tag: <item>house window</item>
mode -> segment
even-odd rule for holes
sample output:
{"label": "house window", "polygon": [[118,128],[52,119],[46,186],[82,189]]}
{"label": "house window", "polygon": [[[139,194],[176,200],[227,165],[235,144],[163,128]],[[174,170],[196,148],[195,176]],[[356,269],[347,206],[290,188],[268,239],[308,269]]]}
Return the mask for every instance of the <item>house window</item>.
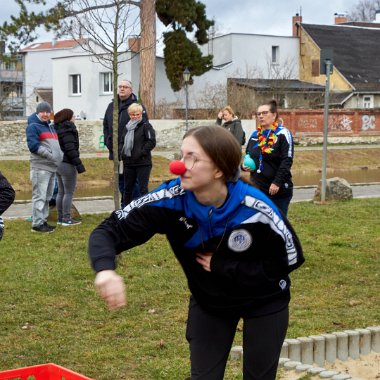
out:
{"label": "house window", "polygon": [[73,95],[81,95],[81,75],[79,74],[69,75],[70,81],[70,94]]}
{"label": "house window", "polygon": [[278,64],[279,62],[279,46],[272,46],[272,64]]}
{"label": "house window", "polygon": [[16,88],[17,97],[22,97],[23,95],[23,86],[22,84],[18,84],[17,83]]}
{"label": "house window", "polygon": [[371,95],[369,96],[363,96],[363,108],[373,108],[373,96]]}
{"label": "house window", "polygon": [[113,85],[112,81],[113,75],[112,77],[112,72],[103,72],[105,73],[100,73],[100,93],[103,94],[109,94],[113,92]]}
{"label": "house window", "polygon": [[320,75],[320,72],[319,59],[314,59],[314,61],[313,59],[311,63],[312,65],[312,76],[315,77]]}

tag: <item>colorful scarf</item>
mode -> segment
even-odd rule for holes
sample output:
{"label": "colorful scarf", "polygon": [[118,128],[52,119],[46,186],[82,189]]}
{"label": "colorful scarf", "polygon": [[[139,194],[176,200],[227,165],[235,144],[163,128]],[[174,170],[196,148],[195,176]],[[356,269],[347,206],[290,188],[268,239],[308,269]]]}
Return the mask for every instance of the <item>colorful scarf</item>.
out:
{"label": "colorful scarf", "polygon": [[258,141],[257,146],[259,146],[261,150],[259,157],[259,165],[256,173],[260,173],[264,170],[263,159],[263,155],[264,153],[268,154],[272,153],[273,149],[272,147],[277,139],[276,133],[280,125],[276,122],[274,122],[269,129],[265,129],[260,125],[257,126],[257,133]]}
{"label": "colorful scarf", "polygon": [[272,146],[273,146],[277,139],[276,132],[279,125],[277,122],[274,122],[270,128],[271,129],[265,129],[260,125],[258,125],[257,129],[258,145],[261,149],[261,152],[264,153],[270,154],[273,150]]}

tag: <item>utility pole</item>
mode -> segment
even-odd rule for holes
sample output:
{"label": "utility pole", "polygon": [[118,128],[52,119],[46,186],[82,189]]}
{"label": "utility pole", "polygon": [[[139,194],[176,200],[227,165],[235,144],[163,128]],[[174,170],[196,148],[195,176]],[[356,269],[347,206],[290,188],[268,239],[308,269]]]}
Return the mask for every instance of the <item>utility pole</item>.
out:
{"label": "utility pole", "polygon": [[329,103],[330,74],[331,74],[333,70],[333,53],[332,49],[322,49],[320,56],[320,73],[326,75],[325,95],[324,110],[324,118],[323,141],[323,147],[322,170],[321,198],[321,203],[324,203],[326,199],[326,178],[327,156],[327,149],[328,127]]}

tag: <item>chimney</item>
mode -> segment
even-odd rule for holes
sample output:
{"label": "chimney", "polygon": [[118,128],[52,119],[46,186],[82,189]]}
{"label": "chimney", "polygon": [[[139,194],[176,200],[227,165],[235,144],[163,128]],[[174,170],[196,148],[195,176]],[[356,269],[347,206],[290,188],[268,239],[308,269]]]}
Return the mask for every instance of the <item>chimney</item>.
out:
{"label": "chimney", "polygon": [[128,39],[128,47],[131,52],[135,53],[139,53],[140,49],[140,38],[138,37],[133,37]]}
{"label": "chimney", "polygon": [[335,25],[344,23],[348,22],[348,19],[346,14],[344,13],[336,13],[334,14],[335,20]]}
{"label": "chimney", "polygon": [[298,35],[298,31],[299,27],[298,24],[302,22],[302,16],[300,16],[297,12],[296,15],[292,17],[292,35],[293,37],[297,37]]}

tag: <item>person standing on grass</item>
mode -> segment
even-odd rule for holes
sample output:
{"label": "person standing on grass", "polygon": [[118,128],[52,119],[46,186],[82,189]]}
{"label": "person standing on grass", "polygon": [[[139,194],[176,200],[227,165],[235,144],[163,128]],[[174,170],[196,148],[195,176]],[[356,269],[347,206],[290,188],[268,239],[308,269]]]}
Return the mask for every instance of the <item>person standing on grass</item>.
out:
{"label": "person standing on grass", "polygon": [[278,122],[278,117],[277,104],[275,100],[271,100],[258,107],[256,114],[258,124],[256,129],[252,134],[249,140],[246,148],[246,152],[255,163],[254,168],[243,165],[242,169],[246,171],[250,171],[250,177],[253,184],[270,198],[285,215],[287,215],[289,205],[293,195],[293,186],[291,170],[294,154],[294,143],[292,135],[288,129]]}
{"label": "person standing on grass", "polygon": [[30,160],[30,175],[32,183],[32,232],[50,233],[54,231],[55,227],[48,224],[47,220],[49,213],[49,201],[53,196],[55,176],[58,167],[62,160],[63,155],[59,145],[57,133],[54,128],[50,123],[51,105],[44,101],[37,104],[36,112],[28,118],[28,124],[26,131],[27,144],[31,153]]}
{"label": "person standing on grass", "polygon": [[[137,96],[133,92],[132,84],[129,80],[121,79],[118,85],[118,148],[118,157],[121,162],[121,149],[123,145],[123,132],[125,127],[131,119],[127,111],[127,110],[130,105],[138,102]],[[114,155],[113,148],[113,113],[114,105],[113,101],[107,107],[103,121],[103,132],[105,144],[109,151],[109,159],[113,160]],[[126,203],[123,198],[125,192],[124,189],[124,175],[121,169],[118,178],[119,189],[122,198],[121,201],[121,207],[125,207]],[[143,105],[142,118],[144,121],[148,121],[148,116],[145,108]],[[136,183],[133,194],[133,198],[137,198],[140,194]]]}
{"label": "person standing on grass", "polygon": [[76,188],[77,180],[77,173],[81,173],[85,172],[85,168],[80,158],[79,147],[79,137],[77,129],[74,123],[74,112],[70,109],[65,108],[61,110],[54,115],[54,126],[57,132],[60,147],[63,153],[63,160],[57,169],[58,191],[56,202],[58,217],[57,224],[64,226],[73,226],[81,223],[80,221],[76,220],[71,217],[71,211],[73,195]]}
{"label": "person standing on grass", "polygon": [[243,318],[243,376],[245,380],[275,380],[278,362],[288,326],[288,306],[290,299],[290,280],[288,274],[300,266],[304,261],[301,245],[294,230],[289,222],[267,196],[239,178],[242,153],[240,145],[231,133],[217,126],[192,128],[184,136],[181,148],[181,161],[174,162],[181,172],[178,178],[167,181],[150,193],[132,202],[122,210],[115,211],[92,232],[89,239],[88,252],[93,269],[96,273],[95,287],[110,309],[116,309],[126,305],[125,286],[123,280],[116,272],[116,256],[122,252],[144,243],[157,233],[165,234],[186,276],[191,294],[188,313],[186,337],[190,345],[191,379],[223,380],[226,364],[239,320]]}
{"label": "person standing on grass", "polygon": [[150,123],[143,119],[143,106],[137,103],[133,103],[128,108],[129,121],[123,130],[120,151],[123,162],[124,182],[124,194],[123,198],[126,206],[133,200],[133,191],[136,185],[138,186],[140,195],[147,194],[150,174],[152,167],[152,157],[151,152],[156,145],[155,131]]}
{"label": "person standing on grass", "polygon": [[13,188],[5,176],[0,172],[0,240],[2,239],[4,231],[4,224],[3,219],[1,215],[10,207],[13,202],[15,198],[15,192]]}

